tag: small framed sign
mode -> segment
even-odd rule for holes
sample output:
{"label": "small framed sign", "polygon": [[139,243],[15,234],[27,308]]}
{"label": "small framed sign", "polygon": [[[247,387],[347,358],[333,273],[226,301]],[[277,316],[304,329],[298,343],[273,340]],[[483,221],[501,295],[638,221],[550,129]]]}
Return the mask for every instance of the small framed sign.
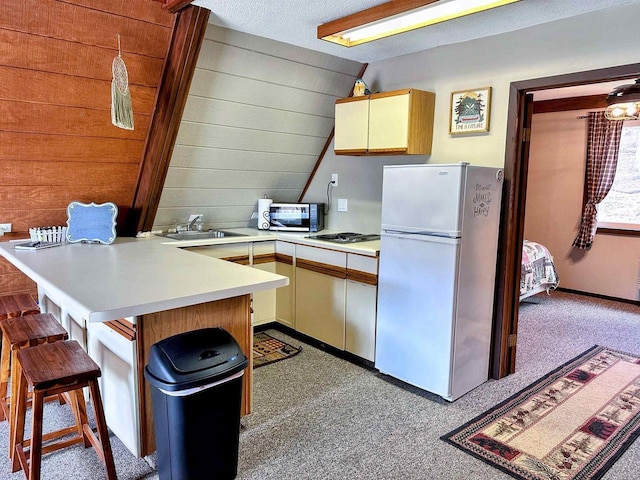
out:
{"label": "small framed sign", "polygon": [[74,243],[79,242],[109,244],[113,243],[116,237],[116,220],[118,209],[114,203],[109,202],[100,204],[91,203],[87,204],[75,201],[69,204],[67,208],[67,223],[66,238],[69,243]]}
{"label": "small framed sign", "polygon": [[490,127],[491,91],[491,87],[481,87],[476,89],[456,91],[451,93],[449,128],[449,134],[462,134],[469,133],[488,132]]}

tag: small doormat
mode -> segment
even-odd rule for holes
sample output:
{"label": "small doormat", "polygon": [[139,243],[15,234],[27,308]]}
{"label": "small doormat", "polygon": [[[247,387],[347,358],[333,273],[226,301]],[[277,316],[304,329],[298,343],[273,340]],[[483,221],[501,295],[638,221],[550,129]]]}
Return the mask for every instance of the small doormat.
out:
{"label": "small doormat", "polygon": [[254,334],[253,343],[253,367],[255,368],[273,363],[297,355],[302,349],[301,347],[297,348],[290,345],[263,332]]}
{"label": "small doormat", "polygon": [[640,434],[640,357],[601,347],[595,346],[490,410],[441,438],[451,444],[518,479],[589,480],[600,479],[604,474]]}

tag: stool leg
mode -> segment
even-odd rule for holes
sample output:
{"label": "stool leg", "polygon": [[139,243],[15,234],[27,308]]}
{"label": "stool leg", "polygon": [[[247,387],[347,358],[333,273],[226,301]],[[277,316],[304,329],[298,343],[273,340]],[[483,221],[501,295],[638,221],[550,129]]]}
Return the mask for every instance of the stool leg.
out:
{"label": "stool leg", "polygon": [[39,480],[40,478],[42,446],[42,426],[44,396],[42,391],[34,390],[32,400],[32,430],[30,444],[30,450],[29,473],[28,480]]}
{"label": "stool leg", "polygon": [[[20,462],[18,452],[17,452],[19,444],[21,449],[24,438],[24,433],[28,386],[25,376],[21,372],[18,376],[14,378],[14,382],[18,383],[16,396],[14,402],[16,405],[16,413],[15,417],[10,419],[13,423],[11,430],[10,446],[11,444],[10,456],[12,464],[12,472],[17,472],[20,468]],[[24,468],[26,473],[26,464]]]}
{"label": "stool leg", "polygon": [[[0,409],[0,421],[4,421],[8,412],[4,412],[7,406],[7,394],[9,374],[10,364],[11,347],[8,341],[4,341],[2,344],[0,358],[0,401],[2,401],[2,405]],[[2,334],[0,329],[0,338]]]}
{"label": "stool leg", "polygon": [[[17,405],[14,399],[18,398],[18,382],[11,381],[11,396],[9,400],[9,429],[10,439],[12,438],[12,430],[17,411]],[[21,373],[15,350],[11,354],[11,377],[12,379],[20,377]],[[24,406],[28,406],[28,387],[24,395],[27,403]],[[16,445],[10,441],[10,453]]]}
{"label": "stool leg", "polygon": [[69,392],[69,394],[73,413],[78,434],[83,440],[84,447],[86,448],[92,446],[84,431],[83,425],[88,424],[87,410],[83,390],[81,389],[77,389]]}
{"label": "stool leg", "polygon": [[99,437],[101,444],[101,449],[96,448],[96,451],[102,451],[102,459],[105,465],[108,480],[116,480],[116,472],[110,443],[108,435],[107,427],[97,379],[89,381],[90,393]]}

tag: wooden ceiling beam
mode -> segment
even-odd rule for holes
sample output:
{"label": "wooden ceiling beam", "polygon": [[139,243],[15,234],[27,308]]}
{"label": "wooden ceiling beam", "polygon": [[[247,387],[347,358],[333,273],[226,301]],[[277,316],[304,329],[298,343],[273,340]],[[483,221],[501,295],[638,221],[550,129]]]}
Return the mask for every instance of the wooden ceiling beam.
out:
{"label": "wooden ceiling beam", "polygon": [[134,235],[139,231],[147,231],[151,229],[157,210],[182,116],[199,53],[204,37],[210,12],[206,9],[193,6],[176,13],[171,43],[165,63],[163,76],[157,98],[156,109],[151,123],[132,207],[127,218],[125,229],[127,235]]}
{"label": "wooden ceiling beam", "polygon": [[556,112],[565,111],[606,108],[607,107],[606,100],[607,94],[602,94],[600,95],[595,95],[575,97],[538,101],[533,103],[533,114]]}
{"label": "wooden ceiling beam", "polygon": [[193,0],[166,0],[164,8],[165,8],[172,13],[176,13],[183,9],[191,4]]}

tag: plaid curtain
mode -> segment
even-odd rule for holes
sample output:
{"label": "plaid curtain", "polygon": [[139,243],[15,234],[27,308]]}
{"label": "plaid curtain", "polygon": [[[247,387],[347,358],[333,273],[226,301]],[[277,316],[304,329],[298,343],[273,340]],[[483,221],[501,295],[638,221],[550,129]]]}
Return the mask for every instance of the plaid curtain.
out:
{"label": "plaid curtain", "polygon": [[606,197],[613,183],[616,171],[619,146],[623,121],[609,121],[604,116],[604,112],[589,112],[588,126],[586,178],[587,201],[582,214],[580,230],[572,245],[581,249],[590,249],[595,236],[597,225],[597,214],[596,205]]}

